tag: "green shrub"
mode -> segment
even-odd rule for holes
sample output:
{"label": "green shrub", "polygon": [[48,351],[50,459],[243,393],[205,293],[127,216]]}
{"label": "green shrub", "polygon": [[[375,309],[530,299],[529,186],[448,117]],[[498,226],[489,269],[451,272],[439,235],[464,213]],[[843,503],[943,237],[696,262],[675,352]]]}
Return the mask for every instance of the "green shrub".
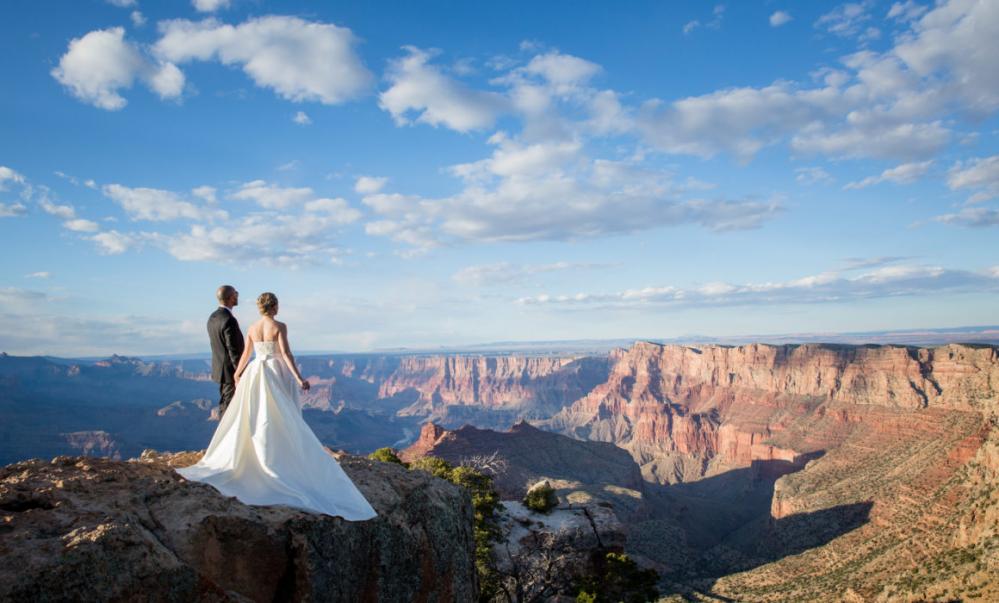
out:
{"label": "green shrub", "polygon": [[376,450],[367,456],[371,459],[383,462],[391,462],[406,466],[404,462],[401,460],[393,449],[389,447],[384,447]]}
{"label": "green shrub", "polygon": [[660,596],[656,585],[660,576],[652,569],[640,569],[634,561],[624,553],[609,552],[601,559],[597,560],[595,573],[581,580],[577,587],[577,602],[596,603],[644,603],[657,600]]}
{"label": "green shrub", "polygon": [[492,553],[492,546],[500,537],[497,511],[500,505],[499,495],[493,487],[491,477],[470,467],[461,466],[455,467],[439,457],[426,456],[413,461],[410,465],[411,469],[423,471],[451,482],[468,490],[472,499],[474,515],[474,530],[476,564],[480,585],[480,601],[491,601],[500,590],[500,580]]}
{"label": "green shrub", "polygon": [[441,458],[429,456],[425,456],[417,459],[410,463],[410,469],[420,470],[431,474],[435,476],[446,480],[451,481],[451,471],[453,467],[447,462]]}
{"label": "green shrub", "polygon": [[546,481],[538,484],[530,488],[522,502],[528,508],[536,512],[548,514],[558,505],[558,499],[553,488]]}

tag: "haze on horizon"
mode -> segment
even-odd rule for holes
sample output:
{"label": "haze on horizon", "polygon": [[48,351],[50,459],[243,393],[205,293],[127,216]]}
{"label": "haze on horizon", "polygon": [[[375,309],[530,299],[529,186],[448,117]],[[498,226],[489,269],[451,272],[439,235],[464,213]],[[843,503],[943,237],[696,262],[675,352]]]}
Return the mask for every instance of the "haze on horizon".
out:
{"label": "haze on horizon", "polygon": [[253,300],[263,290],[275,291],[298,350],[426,348],[496,341],[569,340],[892,330],[995,324],[999,283],[999,70],[999,3],[981,0],[826,3],[638,2],[621,6],[565,2],[425,7],[399,2],[316,5],[310,2],[66,0],[9,5],[0,29],[6,85],[0,90],[0,237],[6,246],[0,276],[0,350],[19,355],[177,354],[205,351],[204,325],[218,284],[233,283],[242,293],[237,315],[245,329],[256,316]]}

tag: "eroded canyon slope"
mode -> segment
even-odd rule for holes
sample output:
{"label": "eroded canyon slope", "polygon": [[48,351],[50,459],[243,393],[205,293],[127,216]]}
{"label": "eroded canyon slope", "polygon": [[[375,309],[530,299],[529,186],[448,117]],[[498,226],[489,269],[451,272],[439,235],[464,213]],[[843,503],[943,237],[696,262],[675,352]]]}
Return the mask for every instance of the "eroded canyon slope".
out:
{"label": "eroded canyon slope", "polygon": [[663,560],[677,593],[709,592],[740,600],[916,600],[995,594],[997,569],[995,523],[997,414],[999,410],[999,355],[993,346],[950,345],[927,349],[891,346],[665,346],[640,342],[628,350],[617,351],[609,380],[545,423],[547,427],[578,437],[613,442],[627,449],[641,465],[646,479],[667,485],[659,518],[631,527],[648,538],[633,542],[646,556]]}
{"label": "eroded canyon slope", "polygon": [[626,451],[609,443],[577,440],[536,428],[522,420],[506,431],[482,429],[469,425],[453,430],[448,430],[433,423],[425,423],[417,441],[399,454],[407,462],[423,456],[440,457],[454,464],[479,464],[493,477],[495,486],[503,500],[521,500],[529,486],[541,480],[547,480],[555,489],[560,499],[568,504],[611,503],[617,515],[623,519],[646,517],[651,513],[645,493],[646,485],[636,464]]}

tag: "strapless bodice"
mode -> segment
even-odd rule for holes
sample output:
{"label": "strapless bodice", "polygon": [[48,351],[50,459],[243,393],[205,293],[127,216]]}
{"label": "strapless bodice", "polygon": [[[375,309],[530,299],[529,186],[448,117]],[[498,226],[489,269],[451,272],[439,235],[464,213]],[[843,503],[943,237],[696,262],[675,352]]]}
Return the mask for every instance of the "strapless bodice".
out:
{"label": "strapless bodice", "polygon": [[258,341],[254,343],[254,352],[258,358],[265,358],[274,356],[277,350],[276,341]]}

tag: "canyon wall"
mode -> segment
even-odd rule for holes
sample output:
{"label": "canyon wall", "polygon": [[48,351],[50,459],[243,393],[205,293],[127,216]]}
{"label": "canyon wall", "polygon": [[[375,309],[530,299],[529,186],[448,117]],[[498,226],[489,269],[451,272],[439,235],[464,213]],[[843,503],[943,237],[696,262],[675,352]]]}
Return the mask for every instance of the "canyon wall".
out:
{"label": "canyon wall", "polygon": [[416,398],[409,406],[399,411],[402,415],[440,416],[451,406],[469,406],[481,411],[515,410],[520,416],[540,417],[548,416],[583,395],[606,378],[607,359],[587,357],[579,358],[547,356],[459,356],[412,356],[402,358],[398,368],[379,385],[379,398],[390,398],[412,392]]}
{"label": "canyon wall", "polygon": [[[873,422],[886,433],[917,429],[926,418],[914,411],[927,410],[981,413],[995,406],[999,393],[999,355],[994,347],[953,344],[934,349],[887,346],[794,345],[776,346],[757,344],[738,347],[660,345],[641,341],[628,349],[613,351],[609,378],[585,396],[540,425],[580,438],[613,442],[631,451],[648,478],[666,482],[685,481],[764,459],[795,462],[801,455],[837,445],[857,422]],[[807,429],[806,422],[827,419],[828,429]]]}

